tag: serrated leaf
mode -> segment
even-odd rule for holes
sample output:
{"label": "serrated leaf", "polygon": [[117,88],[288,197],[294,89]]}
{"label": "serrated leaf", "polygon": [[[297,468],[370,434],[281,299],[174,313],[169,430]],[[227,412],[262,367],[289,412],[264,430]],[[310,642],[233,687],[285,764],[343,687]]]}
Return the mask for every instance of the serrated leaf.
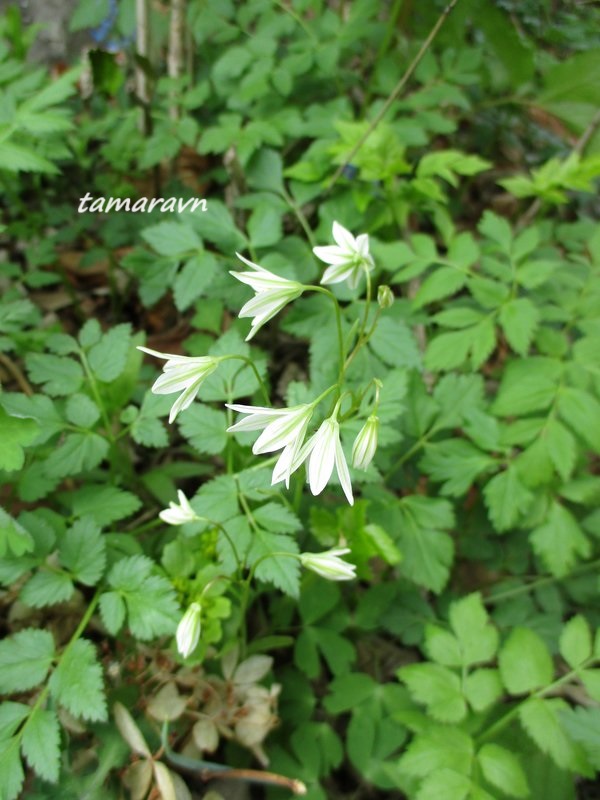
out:
{"label": "serrated leaf", "polygon": [[525,414],[546,409],[553,401],[556,395],[560,376],[563,368],[560,362],[553,359],[542,357],[530,357],[509,363],[503,375],[499,391],[492,408],[494,414],[500,416],[508,416]]}
{"label": "serrated leaf", "polygon": [[587,772],[585,759],[580,746],[571,741],[562,728],[558,716],[569,708],[566,702],[558,698],[549,699],[531,698],[519,707],[519,718],[524,728],[528,734],[543,752],[548,754],[560,769],[569,769],[575,772]]}
{"label": "serrated leaf", "polygon": [[483,491],[485,503],[488,509],[489,515],[495,529],[499,532],[503,532],[512,528],[517,524],[522,514],[526,512],[533,500],[534,496],[523,484],[515,466],[511,464],[507,469],[499,473],[486,484]]}
{"label": "serrated leaf", "polygon": [[112,382],[124,371],[131,346],[131,326],[128,322],[115,326],[102,336],[100,340],[90,348],[87,356],[90,367],[98,379],[103,382]]}
{"label": "serrated leaf", "polygon": [[[128,623],[132,633],[139,639],[147,640],[160,635],[174,633],[180,616],[179,609],[171,583],[160,575],[152,574],[153,564],[152,560],[144,556],[133,556],[123,559],[115,564],[109,574],[107,581],[124,602],[127,609]],[[104,609],[118,617],[120,613],[120,606],[110,592],[104,602]]]}
{"label": "serrated leaf", "polygon": [[559,649],[561,654],[567,663],[574,669],[591,657],[593,651],[592,634],[586,619],[582,615],[577,615],[570,619],[565,625],[561,633],[559,643]]}
{"label": "serrated leaf", "polygon": [[428,303],[436,301],[454,294],[464,287],[468,277],[467,273],[454,267],[439,267],[428,277],[424,281],[416,294],[413,302],[416,308],[420,308]]}
{"label": "serrated leaf", "polygon": [[[20,793],[24,780],[24,774],[19,751],[19,737],[15,737],[0,742],[0,796],[5,800],[16,800]],[[0,152],[0,164],[1,162],[1,150]]]}
{"label": "serrated leaf", "polygon": [[145,229],[142,233],[143,238],[155,251],[164,256],[180,257],[202,248],[202,241],[196,233],[189,225],[172,221],[167,221]]}
{"label": "serrated leaf", "polygon": [[68,499],[70,503],[73,516],[79,517],[90,516],[99,527],[104,527],[116,521],[129,517],[141,507],[141,500],[130,492],[112,486],[96,485],[87,485],[73,493]]}
{"label": "serrated leaf", "polygon": [[513,350],[522,356],[526,356],[537,327],[539,323],[539,311],[528,298],[517,298],[510,300],[501,307],[499,316],[500,322],[507,340]]}
{"label": "serrated leaf", "polygon": [[473,739],[466,733],[455,727],[435,725],[429,725],[425,731],[414,738],[400,759],[401,770],[406,774],[417,777],[424,777],[433,771],[451,767],[460,773],[467,775],[471,772],[474,749]]}
{"label": "serrated leaf", "polygon": [[69,576],[65,572],[51,571],[42,568],[32,576],[22,589],[20,595],[20,599],[26,605],[39,608],[60,603],[68,600],[73,595],[74,586]]}
{"label": "serrated leaf", "polygon": [[296,515],[287,507],[275,502],[270,502],[252,511],[257,524],[274,533],[294,533],[302,528],[302,524]]}
{"label": "serrated leaf", "polygon": [[60,564],[69,571],[78,582],[88,586],[94,586],[103,575],[106,563],[106,552],[105,541],[101,534],[100,528],[89,517],[76,521],[66,533],[60,542],[59,551]]}
{"label": "serrated leaf", "polygon": [[554,417],[550,417],[545,426],[543,433],[548,454],[557,472],[565,482],[569,479],[575,466],[577,452],[577,448],[575,439],[565,426]]}
{"label": "serrated leaf", "polygon": [[483,746],[477,756],[478,762],[487,781],[498,789],[512,797],[521,798],[526,798],[530,796],[527,780],[517,756],[508,750],[495,744],[491,743]]}
{"label": "serrated leaf", "polygon": [[554,502],[551,507],[545,523],[531,531],[530,539],[535,552],[544,562],[553,575],[561,577],[569,573],[576,563],[578,555],[583,558],[590,556],[591,546],[574,516],[560,503]]}
{"label": "serrated leaf", "polygon": [[495,465],[495,460],[463,439],[449,439],[441,442],[426,445],[424,457],[420,461],[419,467],[435,481],[444,481],[440,490],[442,494],[457,497],[467,492],[478,476]]}
{"label": "serrated leaf", "polygon": [[558,409],[563,420],[593,448],[596,453],[600,453],[600,425],[590,424],[590,420],[600,420],[600,402],[588,392],[578,389],[567,387],[560,392],[558,398]]}
{"label": "serrated leaf", "polygon": [[427,708],[428,713],[435,719],[444,722],[458,722],[464,718],[467,712],[466,704],[461,691],[460,681],[457,675],[441,665],[428,663],[410,665],[399,669],[397,673],[399,678],[406,684],[412,697]]}
{"label": "serrated leaf", "polygon": [[421,497],[414,495],[403,499],[399,506],[402,517],[402,524],[399,531],[399,546],[403,556],[401,569],[408,579],[439,593],[445,585],[449,575],[454,553],[454,546],[451,537],[439,528],[450,528],[453,523],[452,507],[447,501]]}
{"label": "serrated leaf", "polygon": [[496,630],[490,623],[479,593],[474,593],[457,601],[451,605],[449,614],[451,626],[459,642],[463,665],[467,666],[492,660],[496,652],[498,644],[498,634]]}
{"label": "serrated leaf", "polygon": [[96,658],[96,651],[91,642],[85,639],[78,639],[73,644],[68,646],[61,658],[49,681],[49,687],[51,695],[74,716],[93,721],[103,721],[107,719],[106,701],[103,684],[102,669]]}
{"label": "serrated leaf", "polygon": [[60,478],[78,474],[92,469],[100,464],[108,452],[109,446],[108,441],[98,434],[92,433],[72,433],[67,435],[63,443],[49,455],[45,465],[46,472],[50,475]]}
{"label": "serrated leaf", "polygon": [[38,423],[33,419],[16,415],[10,415],[0,406],[0,436],[2,443],[0,450],[0,469],[8,471],[18,470],[22,468],[25,460],[24,448],[35,440],[40,430]]}
{"label": "serrated leaf", "polygon": [[213,279],[218,267],[215,256],[210,251],[203,251],[187,261],[178,274],[173,285],[173,289],[175,304],[179,311],[183,311],[190,307],[204,292]]}
{"label": "serrated leaf", "polygon": [[30,628],[19,632],[7,638],[0,642],[0,692],[10,694],[16,691],[25,691],[43,683],[54,657],[54,641],[50,631],[35,630]]}
{"label": "serrated leaf", "polygon": [[482,711],[488,708],[502,696],[503,692],[503,688],[498,669],[476,669],[467,676],[464,683],[464,693],[466,698],[473,709],[478,712]]}
{"label": "serrated leaf", "polygon": [[225,449],[228,437],[227,430],[227,419],[224,412],[202,404],[197,404],[188,409],[186,413],[180,416],[178,422],[181,433],[198,452],[212,454],[222,453]]}
{"label": "serrated leaf", "polygon": [[84,376],[83,370],[80,364],[72,358],[40,353],[29,353],[25,359],[26,366],[31,381],[43,385],[44,392],[53,396],[63,396],[70,395],[78,391],[82,384]]}
{"label": "serrated leaf", "polygon": [[95,403],[86,395],[78,393],[68,399],[65,410],[67,418],[72,424],[80,427],[89,428],[93,426],[100,417],[100,411]]}
{"label": "serrated leaf", "polygon": [[60,758],[60,728],[56,713],[52,710],[44,710],[38,708],[30,716],[25,727],[21,742],[22,751],[30,767],[42,778],[53,783],[57,782],[59,776]]}
{"label": "serrated leaf", "polygon": [[450,768],[445,768],[441,770],[430,772],[425,778],[415,796],[415,800],[449,800],[466,800],[470,793],[471,785],[469,778],[461,774]]}
{"label": "serrated leaf", "polygon": [[548,685],[552,682],[554,671],[552,659],[544,642],[536,633],[526,628],[515,628],[501,648],[499,658],[499,666],[502,679],[509,692],[516,695],[530,692]]}
{"label": "serrated leaf", "polygon": [[251,567],[256,564],[255,574],[258,579],[273,584],[279,589],[292,597],[298,598],[299,593],[299,577],[300,567],[297,559],[285,556],[265,557],[278,553],[299,553],[297,543],[289,536],[259,529],[254,532],[252,544],[247,555],[247,565]]}

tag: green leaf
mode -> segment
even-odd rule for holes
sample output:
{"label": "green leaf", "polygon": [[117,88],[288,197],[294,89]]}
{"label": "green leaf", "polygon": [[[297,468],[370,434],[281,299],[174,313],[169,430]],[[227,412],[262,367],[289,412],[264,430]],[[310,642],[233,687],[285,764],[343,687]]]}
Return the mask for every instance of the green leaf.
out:
{"label": "green leaf", "polygon": [[195,231],[189,226],[180,222],[166,221],[145,229],[142,233],[143,238],[155,251],[161,255],[178,258],[199,250],[202,246],[202,242]]}
{"label": "green leaf", "polygon": [[26,719],[31,711],[31,707],[22,703],[7,701],[0,704],[0,741],[10,738],[20,726],[22,722]]}
{"label": "green leaf", "polygon": [[97,485],[90,484],[78,490],[65,499],[70,503],[73,516],[78,517],[90,516],[99,527],[104,527],[116,521],[129,517],[141,507],[141,500],[130,492],[118,488],[113,486]]}
{"label": "green leaf", "polygon": [[413,333],[407,324],[400,320],[387,317],[381,318],[369,343],[369,348],[386,364],[397,367],[421,368],[421,354]]}
{"label": "green leaf", "polygon": [[23,466],[25,457],[23,448],[34,441],[40,430],[38,423],[33,419],[9,414],[0,406],[0,439],[2,443],[0,450],[0,468],[7,471],[20,470]]}
{"label": "green leaf", "polygon": [[299,593],[299,575],[300,569],[298,559],[289,557],[266,557],[273,553],[299,553],[297,542],[287,535],[275,533],[258,529],[254,533],[252,544],[247,555],[247,565],[251,567],[256,564],[255,575],[258,579],[273,584],[279,589],[292,597],[298,598]]}
{"label": "green leaf", "polygon": [[127,611],[124,599],[116,592],[106,592],[101,595],[99,604],[102,620],[106,628],[110,634],[115,635],[123,625],[125,621]]}
{"label": "green leaf", "polygon": [[507,640],[500,649],[499,662],[500,674],[505,685],[511,694],[523,694],[547,686],[552,682],[554,671],[552,659],[544,642],[536,633],[526,628],[514,628]]}
{"label": "green leaf", "polygon": [[596,452],[600,454],[600,425],[590,424],[590,420],[600,420],[600,402],[588,392],[573,388],[564,388],[558,396],[558,409],[563,420],[591,446]]}
{"label": "green leaf", "polygon": [[436,301],[454,294],[464,287],[468,276],[467,272],[461,271],[454,267],[438,267],[423,283],[416,294],[413,302],[416,308],[420,308],[429,303]]}
{"label": "green leaf", "polygon": [[181,433],[199,453],[219,454],[224,452],[228,440],[227,427],[227,419],[224,412],[202,404],[196,404],[179,417],[178,422]]}
{"label": "green leaf", "polygon": [[563,727],[571,738],[583,747],[595,768],[600,769],[600,708],[587,708],[579,707],[575,709],[565,709],[560,714],[560,720]]}
{"label": "green leaf", "polygon": [[30,533],[16,520],[6,513],[2,507],[0,507],[0,558],[2,558],[9,552],[18,557],[30,552],[34,549],[34,540]]}
{"label": "green leaf", "polygon": [[[15,800],[19,796],[24,779],[24,774],[19,751],[19,737],[15,737],[0,742],[0,797],[4,800]],[[1,150],[0,152],[0,164],[1,162]]]}
{"label": "green leaf", "polygon": [[56,713],[52,710],[45,710],[37,708],[30,716],[24,730],[21,745],[23,754],[31,768],[42,778],[53,783],[58,781],[60,765],[60,728]]}
{"label": "green leaf", "polygon": [[447,768],[451,768],[462,774],[469,775],[471,770],[474,751],[473,740],[468,734],[456,727],[433,725],[429,725],[425,731],[414,738],[400,759],[401,770],[406,774],[417,777],[426,777],[430,772]]}
{"label": "green leaf", "polygon": [[501,307],[499,317],[500,322],[507,340],[513,350],[522,356],[526,356],[539,322],[539,311],[528,298],[517,298],[510,300]]}
{"label": "green leaf", "polygon": [[107,440],[95,433],[73,433],[67,435],[62,445],[52,452],[46,462],[46,472],[60,478],[81,473],[92,469],[100,464],[108,452],[109,446]]}
{"label": "green leaf", "polygon": [[398,677],[406,684],[413,699],[426,706],[428,712],[433,718],[442,722],[458,722],[464,718],[467,712],[466,704],[462,695],[459,677],[448,669],[438,664],[425,663],[415,664],[400,668],[397,672]]}
{"label": "green leaf", "polygon": [[254,248],[262,248],[271,246],[276,244],[282,239],[282,216],[281,211],[274,207],[271,202],[267,201],[258,205],[252,212],[248,220],[247,229],[250,242]]}
{"label": "green leaf", "polygon": [[0,168],[13,172],[37,172],[51,174],[57,174],[58,170],[49,160],[43,157],[32,150],[8,141],[2,141],[0,144]]}
{"label": "green leaf", "polygon": [[438,443],[426,444],[424,456],[418,466],[435,481],[444,481],[440,490],[441,494],[457,497],[465,494],[480,474],[495,466],[495,460],[487,455],[464,439],[449,439]]}
{"label": "green leaf", "polygon": [[555,417],[550,417],[547,422],[543,432],[545,435],[545,442],[548,454],[557,472],[564,481],[568,481],[572,473],[575,466],[577,451],[576,442],[572,434]]}
{"label": "green leaf", "polygon": [[275,150],[268,148],[263,148],[252,157],[246,169],[246,178],[250,186],[255,189],[262,190],[267,190],[277,193],[282,193],[283,189],[283,165],[281,155]]}
{"label": "green leaf", "polygon": [[499,700],[503,693],[503,688],[498,670],[494,669],[478,669],[467,675],[464,684],[464,693],[466,698],[473,709],[478,712],[483,711]]}
{"label": "green leaf", "polygon": [[561,577],[569,573],[577,561],[577,555],[586,558],[591,554],[591,547],[590,543],[583,533],[576,519],[564,506],[557,502],[553,502],[545,523],[532,531],[530,538],[534,551],[543,561],[554,576]]}
{"label": "green leaf", "polygon": [[72,32],[96,27],[101,25],[111,14],[110,4],[109,0],[99,0],[93,3],[82,2],[78,3],[69,21],[69,30]]}
{"label": "green leaf", "polygon": [[255,520],[260,526],[274,533],[294,533],[302,529],[302,524],[296,515],[287,507],[275,502],[270,502],[252,511]]}
{"label": "green leaf", "polygon": [[102,382],[110,382],[114,380],[124,371],[131,346],[131,326],[128,322],[115,326],[102,336],[100,340],[89,349],[88,357],[89,364],[95,376]]}
{"label": "green leaf", "polygon": [[62,539],[59,549],[60,562],[64,568],[70,571],[76,581],[88,586],[94,586],[103,575],[106,563],[105,541],[101,534],[100,529],[90,517],[76,521],[66,533]]}
{"label": "green leaf", "polygon": [[526,798],[530,796],[527,780],[517,757],[513,753],[498,745],[489,743],[483,746],[477,756],[478,762],[487,781],[498,789],[512,797],[521,798]]}
{"label": "green leaf", "polygon": [[498,394],[492,408],[494,414],[500,416],[520,415],[547,409],[554,400],[562,369],[561,363],[553,359],[542,357],[530,357],[509,363],[504,373]]}
{"label": "green leaf", "polygon": [[503,532],[516,526],[520,518],[528,509],[534,498],[533,494],[525,487],[521,481],[516,467],[512,463],[507,469],[499,473],[487,483],[483,491],[485,503],[488,509],[489,515],[495,529],[499,532]]}
{"label": "green leaf", "polygon": [[210,284],[218,269],[218,265],[215,257],[210,251],[203,251],[187,261],[176,277],[173,286],[175,305],[179,311],[183,311],[190,307],[205,291]]}
{"label": "green leaf", "polygon": [[462,659],[462,664],[466,666],[492,660],[496,652],[498,644],[498,634],[496,630],[490,623],[479,593],[474,593],[452,604],[449,613],[451,626],[459,642]]}
{"label": "green leaf", "polygon": [[330,714],[338,714],[351,710],[361,703],[372,698],[377,685],[370,676],[363,673],[350,673],[340,676],[333,680],[329,685],[330,694],[324,699],[324,706]]}
{"label": "green leaf", "polygon": [[471,782],[469,778],[457,772],[454,769],[446,768],[445,769],[430,772],[420,786],[419,790],[415,796],[415,800],[465,800],[469,795],[471,787]]}
{"label": "green leaf", "polygon": [[84,375],[81,365],[73,359],[49,354],[31,353],[25,357],[25,362],[30,379],[34,383],[43,384],[43,391],[52,396],[65,396],[73,394],[79,390],[82,384]]}
{"label": "green leaf", "polygon": [[509,254],[511,249],[512,239],[512,234],[511,227],[506,219],[495,214],[487,209],[478,225],[479,232],[495,242],[504,253]]}
{"label": "green leaf", "polygon": [[50,694],[74,716],[93,721],[104,721],[108,718],[102,675],[102,669],[96,658],[96,652],[92,643],[85,639],[78,639],[65,650],[49,681]]}
{"label": "green leaf", "polygon": [[[108,581],[115,593],[109,593],[110,599],[104,601],[100,608],[109,612],[108,617],[103,617],[108,624],[119,622],[120,612],[120,604],[113,594],[121,598],[126,605],[129,626],[133,635],[142,640],[148,640],[161,635],[174,633],[180,614],[178,605],[170,582],[160,575],[151,574],[154,565],[151,559],[144,556],[137,555],[123,559],[114,565],[108,576]],[[121,626],[109,628],[112,634]]]}
{"label": "green leaf", "polygon": [[95,424],[100,417],[100,411],[95,403],[86,395],[77,392],[68,399],[65,410],[68,421],[79,427],[90,428]]}
{"label": "green leaf", "polygon": [[0,642],[0,693],[9,694],[18,691],[24,691],[34,688],[43,682],[46,676],[54,657],[54,642],[52,634],[48,631],[25,629]]}
{"label": "green leaf", "polygon": [[561,633],[559,643],[560,653],[568,664],[574,669],[591,657],[593,651],[591,630],[585,618],[581,615],[577,615],[570,619],[565,625]]}
{"label": "green leaf", "polygon": [[404,558],[401,567],[402,572],[411,580],[437,593],[441,592],[447,582],[454,555],[454,546],[451,537],[443,531],[428,526],[413,513],[415,509],[406,504],[400,508],[404,524],[399,532],[399,548]]}
{"label": "green leaf", "polygon": [[587,772],[588,770],[583,752],[580,746],[572,741],[563,730],[560,721],[560,715],[569,708],[566,702],[558,698],[547,699],[531,698],[519,706],[519,718],[525,730],[541,750],[549,755],[558,767],[576,772]]}
{"label": "green leaf", "polygon": [[74,589],[73,583],[68,575],[62,572],[52,571],[43,568],[34,574],[21,590],[20,598],[26,605],[39,608],[60,603],[66,601],[73,595]]}

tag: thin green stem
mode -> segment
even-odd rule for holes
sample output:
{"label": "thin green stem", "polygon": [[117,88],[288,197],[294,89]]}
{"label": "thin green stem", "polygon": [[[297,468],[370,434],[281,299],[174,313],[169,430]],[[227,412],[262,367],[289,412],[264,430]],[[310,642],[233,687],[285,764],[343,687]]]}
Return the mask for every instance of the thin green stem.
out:
{"label": "thin green stem", "polygon": [[85,352],[81,348],[79,351],[79,356],[86,375],[90,383],[91,389],[101,414],[106,430],[107,437],[112,444],[114,444],[116,440],[113,433],[109,417],[99,391],[95,377],[89,365]]}
{"label": "thin green stem", "polygon": [[506,600],[520,595],[525,594],[547,585],[564,582],[600,568],[600,560],[595,560],[579,567],[574,570],[568,575],[560,577],[550,576],[545,576],[526,584],[492,595],[485,599],[485,604],[492,604]]}
{"label": "thin green stem", "polygon": [[422,45],[417,54],[386,100],[382,107],[368,127],[364,134],[352,149],[335,173],[328,185],[327,190],[331,190],[355,155],[360,150],[401,92],[432,43],[445,20],[456,4],[458,0],[451,0],[445,8]]}
{"label": "thin green stem", "polygon": [[330,298],[334,304],[338,340],[340,365],[338,377],[338,385],[341,386],[343,378],[346,353],[342,328],[341,311],[338,300],[331,291],[320,286],[314,285],[306,285],[303,289],[320,293]]}
{"label": "thin green stem", "polygon": [[312,248],[318,245],[306,218],[299,205],[295,201],[291,194],[284,187],[282,193],[285,200],[289,205],[301,226]]}
{"label": "thin green stem", "polygon": [[230,354],[220,358],[224,361],[226,360],[237,359],[244,361],[249,366],[250,366],[254,373],[267,404],[270,403],[269,395],[265,385],[252,359],[246,356],[239,354]]}

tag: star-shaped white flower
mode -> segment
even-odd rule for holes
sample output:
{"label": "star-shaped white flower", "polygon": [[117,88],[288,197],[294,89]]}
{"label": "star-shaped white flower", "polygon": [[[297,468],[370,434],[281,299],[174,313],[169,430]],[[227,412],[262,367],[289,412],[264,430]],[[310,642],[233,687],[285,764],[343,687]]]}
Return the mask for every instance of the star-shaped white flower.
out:
{"label": "star-shaped white flower", "polygon": [[189,407],[195,398],[203,381],[216,369],[221,358],[215,357],[190,357],[159,352],[139,345],[138,350],[166,361],[163,367],[163,373],[157,379],[151,389],[154,394],[168,394],[181,391],[182,392],[172,406],[169,417],[169,423],[173,422],[179,412]]}
{"label": "star-shaped white flower", "polygon": [[314,409],[314,404],[302,404],[294,407],[277,409],[236,404],[227,404],[228,408],[248,416],[228,428],[228,432],[263,430],[251,449],[256,454],[274,452],[281,449],[283,451],[274,469],[272,484],[285,479],[288,488],[291,473],[300,465],[301,461],[296,465],[296,456],[300,452]]}
{"label": "star-shaped white flower", "polygon": [[265,323],[277,314],[285,305],[298,297],[302,294],[304,287],[301,283],[281,277],[248,260],[238,253],[236,253],[239,259],[253,270],[241,272],[231,271],[230,274],[242,282],[248,284],[255,291],[255,297],[248,301],[239,312],[239,317],[253,317],[252,327],[245,341],[249,341]]}
{"label": "star-shaped white flower", "polygon": [[374,267],[374,262],[369,253],[369,240],[367,234],[360,234],[356,238],[338,222],[334,221],[332,232],[336,245],[313,247],[314,254],[321,260],[330,265],[325,271],[321,279],[321,284],[331,284],[348,280],[348,284],[351,289],[356,288],[364,271],[371,271]]}
{"label": "star-shaped white flower", "polygon": [[173,502],[169,502],[169,507],[159,513],[159,517],[165,522],[171,525],[182,525],[197,520],[198,516],[193,509],[183,491],[178,490],[177,495],[178,495],[179,505]]}
{"label": "star-shaped white flower", "polygon": [[320,553],[302,553],[299,557],[303,566],[308,569],[329,580],[338,581],[355,579],[355,574],[356,566],[345,561],[339,557],[350,552],[350,548],[336,548]]}
{"label": "star-shaped white flower", "polygon": [[354,502],[351,482],[347,464],[340,440],[339,426],[335,412],[332,416],[324,420],[318,430],[305,446],[304,457],[309,456],[307,469],[309,484],[312,494],[316,496],[322,492],[330,479],[335,466],[343,491],[351,506]]}

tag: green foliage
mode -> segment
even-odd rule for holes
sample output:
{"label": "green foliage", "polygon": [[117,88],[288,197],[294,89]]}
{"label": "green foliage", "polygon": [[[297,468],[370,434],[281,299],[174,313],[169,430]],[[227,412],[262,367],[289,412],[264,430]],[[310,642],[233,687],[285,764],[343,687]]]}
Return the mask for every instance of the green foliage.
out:
{"label": "green foliage", "polygon": [[[600,409],[600,245],[593,198],[600,170],[598,12],[587,4],[458,2],[406,81],[402,74],[439,18],[440,4],[290,3],[187,2],[184,61],[176,66],[166,10],[149,3],[150,50],[135,54],[136,3],[79,2],[69,28],[106,36],[80,65],[52,77],[26,57],[36,33],[12,6],[0,19],[0,177],[4,188],[0,312],[0,581],[7,613],[0,668],[0,798],[15,800],[23,790],[36,797],[189,796],[181,775],[204,770],[204,756],[247,769],[239,744],[269,769],[306,783],[308,800],[376,792],[418,800],[511,797],[568,800],[600,770],[600,655],[598,585]],[[258,431],[234,429],[233,403],[281,409],[314,402],[306,440],[335,409],[355,504],[344,503],[341,472],[315,497],[311,460],[273,484],[278,449],[255,446]],[[263,301],[228,273],[241,270],[236,251],[303,290],[248,342],[245,317]],[[333,221],[368,239],[373,271],[352,251],[358,281],[320,285],[324,267],[312,248],[330,244]],[[98,198],[176,197],[174,210],[143,213],[77,211],[86,191]],[[174,376],[197,398],[168,425],[173,399],[147,390]],[[351,444],[376,416],[377,446],[371,462],[352,467]],[[218,360],[211,374],[201,380],[179,356]],[[326,558],[320,575],[301,568],[300,554]],[[168,350],[158,367],[136,348]],[[190,210],[202,193],[207,209]]]}

